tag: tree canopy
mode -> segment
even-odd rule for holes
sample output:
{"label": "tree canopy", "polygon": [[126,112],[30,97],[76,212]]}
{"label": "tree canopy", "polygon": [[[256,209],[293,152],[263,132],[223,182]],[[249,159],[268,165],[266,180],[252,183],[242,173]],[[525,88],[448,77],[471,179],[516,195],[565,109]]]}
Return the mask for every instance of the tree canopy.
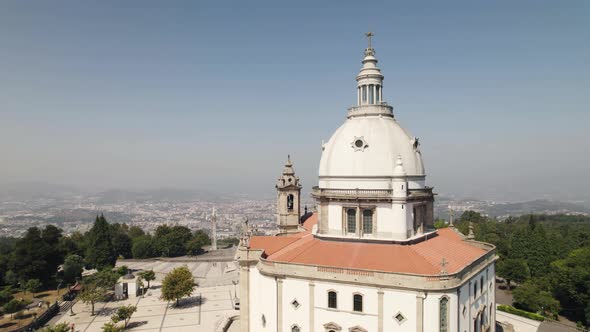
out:
{"label": "tree canopy", "polygon": [[194,277],[188,268],[189,267],[183,266],[174,269],[165,277],[162,284],[162,288],[161,299],[168,301],[172,301],[175,300],[177,306],[179,303],[181,298],[191,295],[196,285],[194,281]]}

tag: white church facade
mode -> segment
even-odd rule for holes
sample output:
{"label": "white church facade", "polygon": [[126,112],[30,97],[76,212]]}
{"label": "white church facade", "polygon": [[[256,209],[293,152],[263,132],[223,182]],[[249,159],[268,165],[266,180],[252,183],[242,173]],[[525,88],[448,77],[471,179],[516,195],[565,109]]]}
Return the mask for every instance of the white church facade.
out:
{"label": "white church facade", "polygon": [[495,246],[468,239],[452,227],[436,230],[433,226],[433,190],[426,185],[426,177],[418,140],[407,133],[395,119],[392,107],[383,101],[383,78],[369,38],[369,47],[365,50],[362,68],[357,76],[357,105],[349,109],[345,122],[322,147],[318,186],[313,188],[312,195],[316,202],[316,212],[300,216],[300,200],[301,186],[289,159],[277,183],[279,235],[275,236],[245,236],[235,254],[240,266],[240,329],[245,332],[274,331],[284,332],[441,331],[477,332],[492,331],[495,325]]}

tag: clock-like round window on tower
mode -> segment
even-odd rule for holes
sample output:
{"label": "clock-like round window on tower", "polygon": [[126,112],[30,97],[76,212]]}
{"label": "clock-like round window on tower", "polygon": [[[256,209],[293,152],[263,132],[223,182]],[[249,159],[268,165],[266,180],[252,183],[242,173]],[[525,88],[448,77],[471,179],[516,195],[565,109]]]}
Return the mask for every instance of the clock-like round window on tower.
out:
{"label": "clock-like round window on tower", "polygon": [[362,148],[364,144],[364,143],[361,139],[357,139],[355,142],[355,146],[358,148]]}

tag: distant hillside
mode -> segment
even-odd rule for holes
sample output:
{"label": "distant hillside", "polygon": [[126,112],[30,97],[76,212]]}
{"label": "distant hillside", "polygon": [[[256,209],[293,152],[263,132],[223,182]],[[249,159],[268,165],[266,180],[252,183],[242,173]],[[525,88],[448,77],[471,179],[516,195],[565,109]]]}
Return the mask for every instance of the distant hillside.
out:
{"label": "distant hillside", "polygon": [[535,200],[520,202],[504,202],[500,203],[491,201],[471,200],[456,200],[440,197],[435,204],[435,215],[439,218],[448,219],[448,205],[452,206],[455,211],[455,217],[458,217],[464,210],[470,210],[478,212],[491,217],[518,216],[532,213],[537,214],[590,214],[590,208],[587,204],[546,200]]}
{"label": "distant hillside", "polygon": [[590,213],[590,208],[587,207],[580,204],[545,200],[535,200],[531,201],[514,203],[504,203],[491,206],[486,210],[486,214],[492,216],[515,215],[519,215],[531,213],[540,214],[556,214],[579,213]]}
{"label": "distant hillside", "polygon": [[238,195],[216,193],[214,192],[203,190],[196,190],[174,189],[163,188],[163,189],[148,190],[142,191],[114,190],[109,190],[93,195],[97,203],[104,204],[114,204],[128,202],[175,202],[200,201],[207,201],[214,202],[225,201],[237,198]]}

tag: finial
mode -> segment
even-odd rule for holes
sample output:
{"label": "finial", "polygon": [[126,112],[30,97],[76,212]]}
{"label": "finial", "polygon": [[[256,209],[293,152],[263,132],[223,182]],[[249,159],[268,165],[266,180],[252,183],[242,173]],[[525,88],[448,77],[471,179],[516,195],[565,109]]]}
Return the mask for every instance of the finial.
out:
{"label": "finial", "polygon": [[288,158],[287,163],[290,164],[291,164],[290,154],[288,154]]}
{"label": "finial", "polygon": [[374,33],[372,32],[369,32],[365,33],[365,34],[368,39],[368,49],[371,49],[372,47],[372,38],[374,35]]}

